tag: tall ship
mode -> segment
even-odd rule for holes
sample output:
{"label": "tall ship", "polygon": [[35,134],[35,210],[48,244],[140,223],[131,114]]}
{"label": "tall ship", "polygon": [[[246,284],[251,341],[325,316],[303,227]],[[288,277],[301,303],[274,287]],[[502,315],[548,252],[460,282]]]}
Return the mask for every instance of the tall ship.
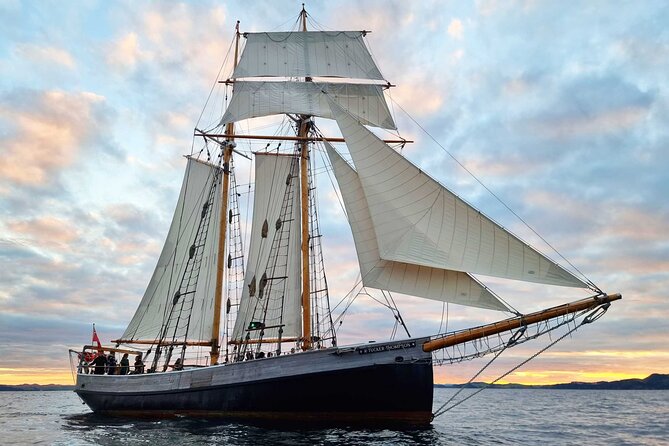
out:
{"label": "tall ship", "polygon": [[[433,367],[500,352],[540,336],[597,320],[621,294],[607,294],[588,280],[551,260],[449,190],[406,158],[399,149],[411,141],[379,138],[377,129],[397,130],[383,92],[393,86],[383,77],[368,48],[365,31],[321,31],[308,29],[308,16],[303,7],[293,31],[240,33],[238,21],[231,49],[233,72],[216,80],[225,93],[225,107],[210,128],[195,128],[196,149],[185,158],[185,171],[171,225],[151,279],[135,313],[121,337],[107,347],[95,342],[76,350],[76,393],[96,413],[138,416],[211,416],[275,421],[428,424],[433,420]],[[391,310],[400,330],[406,327],[391,293],[507,313],[498,322],[429,336],[404,338],[342,346],[337,343],[337,331],[342,315],[356,296],[362,291],[376,294]],[[351,231],[361,275],[350,295],[337,296],[338,307],[331,306],[318,215],[316,173],[330,173]],[[481,282],[481,276],[590,290],[589,297],[533,313],[522,314]],[[238,122],[272,116],[284,117],[271,135],[241,133]],[[237,179],[235,164],[252,165],[253,185],[240,185]],[[252,192],[251,216],[241,212],[240,200]],[[342,135],[326,136],[319,123],[331,132],[337,128]]]}

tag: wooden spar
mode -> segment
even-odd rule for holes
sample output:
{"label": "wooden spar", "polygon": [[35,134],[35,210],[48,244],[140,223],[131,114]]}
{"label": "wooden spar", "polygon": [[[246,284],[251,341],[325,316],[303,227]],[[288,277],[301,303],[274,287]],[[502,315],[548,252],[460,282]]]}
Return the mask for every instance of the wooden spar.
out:
{"label": "wooden spar", "polygon": [[[311,346],[311,312],[310,303],[309,238],[309,216],[308,169],[309,156],[308,149],[308,142],[304,141],[301,143],[300,166],[301,192],[301,242],[302,264],[302,298],[303,320],[303,337],[302,350],[308,350]],[[308,118],[304,117],[300,123],[299,135],[305,135],[308,131]]]}
{"label": "wooden spar", "polygon": [[[197,346],[208,346],[212,345],[212,341],[186,341],[184,342],[166,342],[160,343],[160,346],[178,345]],[[155,340],[132,340],[119,339],[111,341],[117,344],[127,344],[150,345],[155,345],[159,343]]]}
{"label": "wooden spar", "polygon": [[[103,346],[101,350],[104,351],[119,353],[138,354],[142,354],[142,352],[140,351],[124,349],[117,348],[111,347],[105,347]],[[99,350],[97,346],[89,345],[84,345],[82,351],[90,350],[94,350],[98,351]],[[78,353],[80,353],[74,350],[70,350],[71,352]]]}
{"label": "wooden spar", "polygon": [[591,308],[617,300],[622,299],[621,294],[617,293],[611,295],[595,296],[570,303],[546,309],[538,312],[527,314],[471,329],[465,330],[428,341],[423,344],[423,351],[429,352],[489,336],[551,319]]}
{"label": "wooden spar", "polygon": [[[309,147],[307,139],[300,142],[301,147],[300,154],[301,204],[301,242],[302,264],[302,312],[303,318],[302,329],[302,350],[307,350],[311,348],[311,318],[310,295],[309,230],[309,204],[308,177]],[[308,136],[310,120],[310,116],[302,116],[299,125],[298,137],[304,138]],[[301,14],[303,32],[307,32],[306,19],[307,15],[303,3]],[[306,77],[305,81],[310,82],[312,78]]]}
{"label": "wooden spar", "polygon": [[[229,187],[230,165],[233,149],[232,144],[234,133],[234,123],[227,123],[225,135],[227,143],[223,145],[224,154],[223,155],[223,175],[221,199],[221,207],[219,219],[219,243],[217,255],[217,264],[215,293],[210,355],[211,359],[211,364],[217,364],[220,352],[220,346],[219,342],[220,334],[220,322],[222,302],[223,287],[224,257],[226,243]],[[237,21],[236,28],[236,41],[234,61],[234,70],[238,62],[238,51],[240,35],[239,30],[239,21]]]}
{"label": "wooden spar", "polygon": [[[298,142],[306,141],[313,142],[326,141],[334,143],[338,143],[345,142],[344,138],[333,137],[297,136],[288,136],[284,135],[280,136],[266,135],[235,135],[235,139],[269,140],[282,141],[300,141]],[[213,139],[222,138],[227,138],[228,134],[209,133],[197,131],[193,135]],[[395,139],[388,139],[382,141],[388,144],[400,144],[413,143],[413,140]]]}
{"label": "wooden spar", "polygon": [[[220,351],[219,339],[220,333],[220,321],[222,302],[224,265],[225,241],[227,233],[228,198],[229,192],[229,168],[232,155],[232,148],[227,145],[224,148],[223,164],[224,166],[221,199],[221,206],[219,222],[219,243],[217,255],[216,285],[215,289],[213,319],[210,356],[211,358],[211,364],[217,364]],[[235,124],[228,124],[228,131],[230,131],[230,127]],[[233,127],[232,132],[235,132]]]}

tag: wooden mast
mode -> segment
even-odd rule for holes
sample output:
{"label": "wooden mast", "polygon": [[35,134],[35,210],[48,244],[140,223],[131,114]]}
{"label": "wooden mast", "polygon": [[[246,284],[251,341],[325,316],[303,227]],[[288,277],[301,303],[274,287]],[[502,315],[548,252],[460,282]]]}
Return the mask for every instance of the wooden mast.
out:
{"label": "wooden mast", "polygon": [[[302,350],[307,350],[311,348],[311,322],[310,289],[309,236],[309,209],[308,172],[309,150],[308,141],[305,139],[300,142],[300,167],[301,189],[301,242],[302,264],[302,301],[303,317]],[[298,137],[307,138],[309,130],[310,116],[302,115],[299,124],[299,128]],[[307,25],[306,21],[307,15],[303,3],[302,6],[301,16],[302,24],[302,31],[307,32]],[[310,82],[312,78],[306,77],[305,81]]]}
{"label": "wooden mast", "polygon": [[[219,339],[220,337],[220,323],[222,302],[223,286],[224,262],[224,255],[226,246],[228,203],[230,177],[230,162],[232,158],[233,149],[232,142],[234,139],[234,123],[228,123],[226,126],[225,136],[226,140],[222,145],[224,151],[223,156],[223,175],[221,199],[221,206],[219,226],[219,240],[217,258],[216,285],[215,292],[214,308],[210,356],[212,365],[217,364],[219,359],[220,349]],[[240,35],[239,28],[239,21],[236,22],[236,40],[233,69],[237,67]]]}
{"label": "wooden mast", "polygon": [[423,351],[429,352],[489,336],[526,326],[551,319],[600,306],[622,298],[621,294],[617,294],[594,296],[574,302],[550,308],[537,312],[519,316],[490,324],[458,332],[428,341],[423,344]]}

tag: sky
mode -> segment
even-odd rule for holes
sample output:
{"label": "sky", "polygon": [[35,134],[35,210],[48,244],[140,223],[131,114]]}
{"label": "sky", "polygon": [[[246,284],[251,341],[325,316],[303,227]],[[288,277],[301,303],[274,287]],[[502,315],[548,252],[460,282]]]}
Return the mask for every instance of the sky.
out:
{"label": "sky", "polygon": [[[402,136],[415,141],[402,151],[410,160],[485,213],[570,269],[562,256],[606,292],[624,294],[600,321],[584,328],[506,378],[503,382],[540,383],[611,380],[669,372],[669,76],[669,5],[662,1],[586,1],[473,1],[305,1],[311,25],[320,29],[371,30],[366,40],[385,78],[396,86],[386,94]],[[240,19],[242,31],[291,30],[301,8],[301,1],[242,2],[26,1],[0,0],[0,383],[72,383],[67,351],[90,342],[93,322],[104,343],[120,335],[131,318],[157,261],[178,195],[187,154],[201,143],[193,138],[193,127],[214,123],[225,99],[218,90],[207,100],[217,80],[228,77],[234,24]],[[318,179],[324,252],[333,304],[339,301],[356,281],[357,267],[350,230],[323,168]],[[504,314],[398,296],[397,303],[413,336],[478,325],[504,318]],[[356,299],[339,331],[340,344],[389,339],[395,322],[389,311],[363,295]],[[581,291],[478,277],[519,310],[529,312],[587,296]],[[507,351],[476,380],[493,380],[550,342],[542,339]],[[477,361],[435,368],[436,382],[466,382],[484,365]],[[241,124],[239,132],[271,133],[265,120]],[[506,205],[536,230],[549,246],[507,209]],[[240,177],[250,168],[239,160]]]}

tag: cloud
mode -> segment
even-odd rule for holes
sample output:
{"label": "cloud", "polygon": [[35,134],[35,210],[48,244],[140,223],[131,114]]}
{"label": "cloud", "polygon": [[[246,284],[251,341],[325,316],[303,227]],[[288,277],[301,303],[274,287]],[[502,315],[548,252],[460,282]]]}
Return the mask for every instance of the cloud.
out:
{"label": "cloud", "polygon": [[78,237],[78,232],[73,226],[58,218],[48,216],[29,220],[11,220],[7,221],[6,226],[17,235],[25,236],[36,242],[38,246],[53,246],[54,244],[60,246],[69,244]]}
{"label": "cloud", "polygon": [[124,75],[134,74],[134,80],[147,83],[148,92],[157,91],[159,86],[165,95],[165,88],[174,89],[177,84],[177,80],[182,81],[187,71],[190,75],[190,80],[198,82],[200,88],[210,86],[220,63],[225,56],[229,41],[219,34],[227,19],[227,15],[221,6],[212,8],[208,5],[194,5],[183,3],[175,4],[150,6],[144,9],[134,10],[121,18],[124,24],[118,27],[123,30],[108,47],[108,56],[106,61],[110,67]]}
{"label": "cloud", "polygon": [[424,75],[412,74],[403,77],[397,87],[390,94],[393,101],[401,105],[404,109],[417,116],[424,116],[432,114],[439,110],[446,99],[444,96],[444,90],[438,88],[430,78]]}
{"label": "cloud", "polygon": [[610,134],[616,132],[623,132],[633,127],[646,117],[649,112],[648,108],[636,106],[628,106],[602,112],[589,116],[568,116],[558,117],[538,123],[535,129],[542,136],[547,138],[562,139],[592,135]]}
{"label": "cloud", "polygon": [[115,41],[109,48],[109,52],[107,54],[107,63],[113,68],[122,71],[132,71],[137,65],[143,57],[146,57],[139,48],[138,35],[134,32],[129,32]]}
{"label": "cloud", "polygon": [[76,68],[76,63],[71,53],[64,49],[51,46],[41,46],[33,44],[18,44],[14,50],[16,55],[21,59],[26,59],[36,62],[41,65],[59,65],[69,69],[73,69]]}
{"label": "cloud", "polygon": [[[104,214],[109,217],[118,231],[114,231],[114,235],[123,236],[129,233],[139,233],[149,235],[154,235],[159,224],[154,214],[148,210],[139,207],[130,203],[118,203],[107,206],[104,211]],[[105,224],[108,229],[109,225]]]}
{"label": "cloud", "polygon": [[459,40],[463,39],[463,25],[461,20],[457,19],[452,19],[448,26],[447,30],[449,35],[453,38]]}
{"label": "cloud", "polygon": [[0,160],[0,178],[11,183],[32,186],[43,186],[51,182],[58,173],[75,162],[83,145],[87,144],[97,137],[96,131],[104,125],[106,108],[104,97],[88,92],[73,93],[55,90],[41,92],[35,91],[18,91],[4,97],[0,110],[1,125],[5,125],[10,129],[8,133],[0,136],[0,143],[5,154]]}

